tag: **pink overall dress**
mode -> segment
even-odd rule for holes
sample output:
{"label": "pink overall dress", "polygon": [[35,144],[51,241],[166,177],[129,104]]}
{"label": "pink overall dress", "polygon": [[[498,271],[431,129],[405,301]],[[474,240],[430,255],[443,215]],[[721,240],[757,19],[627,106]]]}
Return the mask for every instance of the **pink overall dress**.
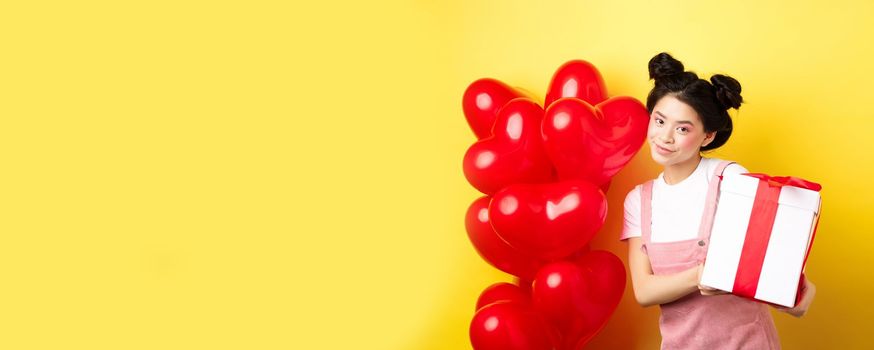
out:
{"label": "pink overall dress", "polygon": [[[765,304],[729,294],[705,296],[696,291],[672,302],[660,305],[660,329],[662,338],[661,349],[780,349],[780,342],[770,312]],[[653,272],[657,275],[670,274],[693,268],[704,261],[709,244],[709,238],[718,197],[719,182],[725,167],[733,162],[723,161],[717,168],[710,183],[698,237],[693,239],[663,243],[651,241],[651,216],[652,180],[643,184],[641,191],[641,206],[642,250],[648,255]]]}

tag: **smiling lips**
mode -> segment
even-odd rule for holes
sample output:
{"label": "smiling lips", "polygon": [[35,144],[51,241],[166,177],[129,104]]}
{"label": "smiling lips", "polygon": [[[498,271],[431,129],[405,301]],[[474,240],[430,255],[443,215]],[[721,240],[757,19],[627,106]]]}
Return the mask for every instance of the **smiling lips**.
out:
{"label": "smiling lips", "polygon": [[674,152],[661,146],[656,143],[654,143],[658,152],[661,154],[668,154]]}

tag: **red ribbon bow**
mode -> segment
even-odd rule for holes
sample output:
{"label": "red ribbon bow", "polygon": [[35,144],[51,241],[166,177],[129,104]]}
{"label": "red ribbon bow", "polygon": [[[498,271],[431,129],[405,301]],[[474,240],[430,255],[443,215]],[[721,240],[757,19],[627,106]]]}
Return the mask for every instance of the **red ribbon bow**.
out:
{"label": "red ribbon bow", "polygon": [[775,187],[792,186],[811,190],[819,192],[821,189],[821,185],[817,183],[811,182],[797,177],[789,176],[770,176],[766,174],[758,173],[744,173],[743,175],[754,177],[764,181],[771,187]]}

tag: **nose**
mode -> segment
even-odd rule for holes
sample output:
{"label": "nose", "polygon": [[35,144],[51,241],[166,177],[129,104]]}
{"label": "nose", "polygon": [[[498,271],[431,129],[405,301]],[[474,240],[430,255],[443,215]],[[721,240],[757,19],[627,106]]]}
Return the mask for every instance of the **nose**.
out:
{"label": "nose", "polygon": [[669,130],[665,130],[658,134],[657,138],[660,141],[667,144],[672,142],[672,131],[668,129]]}

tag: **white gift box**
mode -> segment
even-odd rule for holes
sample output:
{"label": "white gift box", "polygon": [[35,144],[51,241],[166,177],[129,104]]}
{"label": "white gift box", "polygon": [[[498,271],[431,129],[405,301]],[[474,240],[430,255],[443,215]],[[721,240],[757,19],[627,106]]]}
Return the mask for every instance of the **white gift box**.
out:
{"label": "white gift box", "polygon": [[[763,174],[726,174],[722,180],[707,253],[700,284],[762,301],[794,308],[800,280],[815,230],[821,207],[820,185],[796,178],[771,178]],[[792,182],[786,179],[801,180]]]}

